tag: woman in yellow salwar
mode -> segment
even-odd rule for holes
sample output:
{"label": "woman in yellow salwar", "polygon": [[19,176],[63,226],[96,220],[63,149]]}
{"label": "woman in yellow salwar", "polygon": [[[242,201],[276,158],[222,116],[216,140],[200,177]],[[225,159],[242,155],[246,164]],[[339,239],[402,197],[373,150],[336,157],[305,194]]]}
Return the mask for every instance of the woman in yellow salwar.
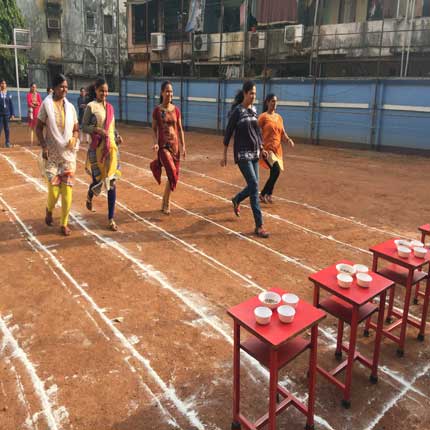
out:
{"label": "woman in yellow salwar", "polygon": [[[36,132],[39,143],[42,148],[42,164],[43,174],[48,180],[48,197],[45,220],[47,225],[53,226],[53,211],[60,194],[62,198],[61,203],[62,208],[61,225],[62,235],[69,236],[71,231],[67,224],[72,202],[72,190],[73,180],[76,168],[76,156],[79,144],[79,127],[75,108],[66,98],[68,87],[65,75],[59,74],[53,80],[53,94],[46,97],[39,111]],[[42,130],[46,127],[46,133]]]}
{"label": "woman in yellow salwar", "polygon": [[122,138],[116,133],[115,126],[114,110],[112,105],[107,102],[108,88],[107,82],[102,78],[98,78],[94,87],[96,99],[88,104],[84,113],[82,124],[82,128],[84,133],[90,134],[91,140],[88,150],[86,165],[87,172],[92,178],[92,182],[89,187],[86,204],[88,210],[93,211],[93,197],[101,194],[104,185],[107,191],[109,228],[113,231],[117,231],[118,227],[114,219],[116,196],[116,181],[121,175],[119,164],[119,157],[118,144],[122,143]]}

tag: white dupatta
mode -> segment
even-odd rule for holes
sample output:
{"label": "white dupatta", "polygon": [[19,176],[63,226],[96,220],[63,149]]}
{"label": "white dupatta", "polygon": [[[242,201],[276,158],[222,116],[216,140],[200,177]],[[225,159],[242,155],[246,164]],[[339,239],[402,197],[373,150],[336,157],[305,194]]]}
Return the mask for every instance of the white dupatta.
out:
{"label": "white dupatta", "polygon": [[43,100],[48,119],[46,125],[49,129],[51,135],[55,141],[60,154],[65,161],[73,162],[76,158],[76,153],[79,148],[79,140],[73,149],[68,149],[69,142],[73,135],[73,131],[75,123],[76,115],[73,115],[74,106],[64,97],[65,117],[65,125],[63,134],[61,134],[59,129],[58,129],[55,117],[54,102],[51,94]]}

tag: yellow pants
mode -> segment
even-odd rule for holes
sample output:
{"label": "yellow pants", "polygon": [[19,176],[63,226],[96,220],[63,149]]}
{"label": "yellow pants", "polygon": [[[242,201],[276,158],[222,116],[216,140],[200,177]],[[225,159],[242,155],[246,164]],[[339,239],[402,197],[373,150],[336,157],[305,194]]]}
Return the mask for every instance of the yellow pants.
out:
{"label": "yellow pants", "polygon": [[60,194],[61,193],[62,198],[61,203],[62,207],[61,226],[67,226],[70,211],[72,202],[72,187],[64,184],[62,184],[59,186],[55,186],[49,183],[48,184],[48,195],[47,208],[49,212],[52,212],[54,209]]}

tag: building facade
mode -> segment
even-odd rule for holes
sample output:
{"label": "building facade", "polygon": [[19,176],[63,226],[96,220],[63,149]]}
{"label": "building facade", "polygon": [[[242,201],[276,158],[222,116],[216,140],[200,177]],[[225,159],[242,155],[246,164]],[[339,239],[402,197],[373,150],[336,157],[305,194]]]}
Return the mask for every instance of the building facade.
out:
{"label": "building facade", "polygon": [[127,0],[127,42],[130,74],[135,75],[216,77],[231,78],[261,76],[275,77],[302,76],[430,76],[430,0]]}
{"label": "building facade", "polygon": [[28,51],[29,63],[28,73],[30,82],[35,82],[41,87],[46,87],[56,73],[61,72],[68,76],[70,89],[78,89],[91,83],[98,73],[106,77],[112,89],[118,89],[118,79],[127,60],[126,37],[126,19],[124,2],[117,0],[16,0],[24,16],[27,26],[31,32],[32,48]]}

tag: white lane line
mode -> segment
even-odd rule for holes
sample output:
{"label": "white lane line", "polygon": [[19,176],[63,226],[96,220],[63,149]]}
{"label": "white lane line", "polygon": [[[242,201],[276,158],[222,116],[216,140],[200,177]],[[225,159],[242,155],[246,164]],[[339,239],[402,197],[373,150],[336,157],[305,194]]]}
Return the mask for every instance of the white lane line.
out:
{"label": "white lane line", "polygon": [[[54,411],[47,392],[45,390],[44,384],[38,376],[35,367],[22,348],[21,348],[9,329],[1,316],[0,317],[0,330],[3,335],[1,346],[1,353],[8,349],[11,351],[12,355],[11,357],[19,360],[26,370],[31,380],[34,391],[40,402],[41,403],[42,411],[49,429],[54,430],[61,430],[61,424],[56,420]],[[7,203],[0,197],[3,203],[8,207]]]}
{"label": "white lane line", "polygon": [[[231,345],[233,344],[233,338],[228,332],[228,327],[215,316],[208,318],[207,308],[194,302],[191,298],[187,297],[184,293],[173,287],[167,282],[164,282],[164,275],[150,266],[145,265],[138,259],[133,256],[121,245],[112,239],[101,236],[87,227],[85,222],[72,213],[71,216],[75,221],[79,225],[88,233],[94,236],[101,242],[117,251],[136,266],[143,271],[144,274],[151,277],[159,282],[160,286],[171,292],[193,311],[208,325],[218,333]],[[46,191],[46,187],[42,185],[34,178],[19,169],[14,162],[7,157],[2,156],[12,167],[14,171],[22,176],[28,181],[32,183],[39,189]],[[245,360],[267,380],[270,375],[255,359],[244,353],[242,355]],[[315,414],[315,421],[331,430],[333,429],[326,421]],[[60,264],[59,269],[70,276],[64,267]],[[255,381],[254,372],[249,371],[250,377]],[[44,248],[44,251],[52,255],[51,259],[56,257],[48,250]],[[77,288],[86,293],[75,280]],[[109,319],[105,317],[102,310],[102,316],[112,325]],[[34,237],[24,225],[25,230]],[[45,248],[39,241],[35,238],[40,245]],[[4,199],[0,195],[0,201]]]}
{"label": "white lane line", "polygon": [[[173,416],[164,408],[157,395],[155,395],[145,382],[142,377],[130,363],[128,359],[124,357],[124,361],[134,375],[136,375],[140,384],[148,394],[153,404],[157,405],[158,409],[166,420],[166,422],[176,428],[180,428]],[[49,263],[49,259],[42,256],[41,251],[34,245],[32,241],[27,241],[27,242],[34,252],[39,255],[40,258],[71,297],[75,297],[72,291],[53,267]],[[81,307],[87,315],[91,322],[93,323],[100,335],[104,337],[108,342],[110,339],[101,328],[97,322],[87,309],[82,305],[80,300],[75,300]],[[8,212],[7,215],[10,221],[16,226],[16,223]],[[46,250],[51,247],[46,246]],[[87,283],[84,288],[88,288]],[[80,287],[84,287],[83,283]]]}
{"label": "white lane line", "polygon": [[[47,254],[57,269],[63,273],[63,274],[80,293],[83,298],[85,299],[118,339],[124,348],[128,350],[135,359],[142,364],[154,381],[160,387],[167,399],[171,401],[182,415],[194,426],[200,430],[204,430],[205,427],[198,417],[197,412],[189,409],[189,405],[179,399],[173,386],[167,386],[150,364],[150,361],[140,354],[134,347],[127,338],[106,316],[103,311],[64,267],[51,251],[46,248],[32,233],[6,201],[0,195],[0,200],[6,207],[20,225],[27,235],[30,241],[34,243],[40,250]],[[43,189],[45,188],[32,178],[27,175],[22,171],[20,174]],[[107,239],[95,234],[101,240],[108,244]],[[78,223],[82,225],[76,216],[72,215]],[[92,233],[89,229],[85,227],[86,232]]]}
{"label": "white lane line", "polygon": [[371,430],[375,428],[378,424],[380,420],[384,417],[389,410],[396,405],[399,401],[403,397],[413,388],[413,384],[421,377],[426,375],[430,370],[430,364],[426,365],[419,373],[415,375],[407,385],[395,396],[388,402],[384,406],[382,412],[369,423],[366,430]]}
{"label": "white lane line", "polygon": [[[277,199],[295,205],[304,207],[344,221],[355,224],[361,227],[375,231],[392,236],[397,237],[404,237],[404,235],[400,233],[374,227],[357,220],[339,215],[322,209],[304,202],[300,202],[289,199],[283,197],[277,196]],[[204,178],[233,187],[238,189],[242,189],[243,187],[205,174],[200,172],[195,171],[181,166],[181,171],[183,171]],[[121,150],[121,153],[149,161],[153,161],[146,157],[136,154],[127,151]]]}

